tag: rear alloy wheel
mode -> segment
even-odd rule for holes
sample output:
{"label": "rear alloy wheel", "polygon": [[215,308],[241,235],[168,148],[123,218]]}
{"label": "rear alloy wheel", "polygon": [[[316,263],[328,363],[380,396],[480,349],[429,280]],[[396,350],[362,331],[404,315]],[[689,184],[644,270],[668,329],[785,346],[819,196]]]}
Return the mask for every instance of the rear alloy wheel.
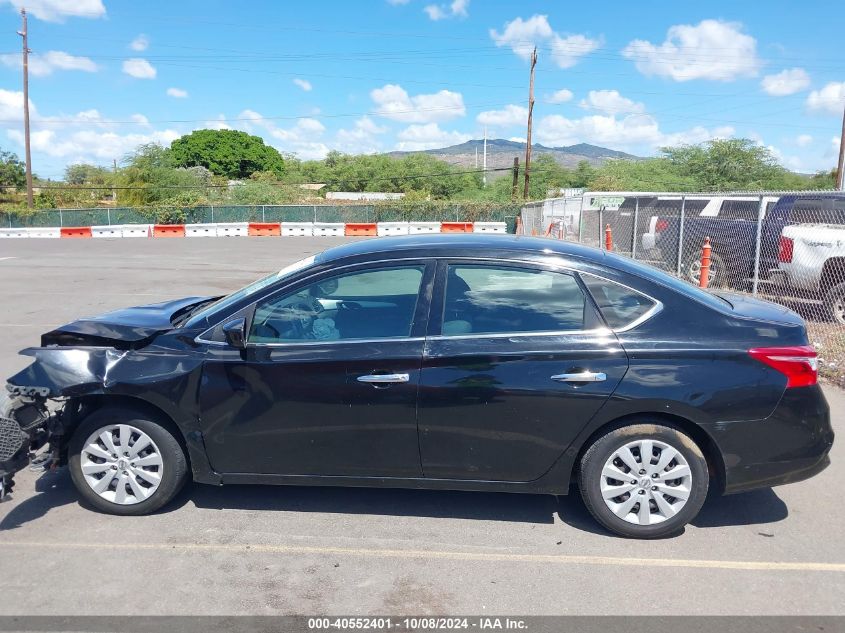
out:
{"label": "rear alloy wheel", "polygon": [[593,516],[608,529],[623,536],[639,538],[656,538],[676,532],[697,515],[707,494],[709,477],[706,461],[698,446],[685,434],[673,427],[649,424],[637,424],[616,429],[599,438],[585,453],[581,462],[580,490],[586,505]]}
{"label": "rear alloy wheel", "polygon": [[830,317],[838,324],[845,324],[845,283],[841,283],[832,287],[825,296],[824,303],[826,309]]}
{"label": "rear alloy wheel", "polygon": [[[718,254],[712,252],[708,278],[708,287],[715,288],[721,287],[725,283],[726,273],[724,262]],[[702,266],[700,253],[693,253],[687,260],[684,271],[688,280],[698,286],[700,282]]]}
{"label": "rear alloy wheel", "polygon": [[97,509],[113,514],[138,515],[155,511],[169,501],[183,485],[187,477],[187,464],[182,448],[170,430],[138,413],[127,409],[105,408],[97,411],[84,420],[73,436],[69,448],[69,464],[72,478],[80,494]]}

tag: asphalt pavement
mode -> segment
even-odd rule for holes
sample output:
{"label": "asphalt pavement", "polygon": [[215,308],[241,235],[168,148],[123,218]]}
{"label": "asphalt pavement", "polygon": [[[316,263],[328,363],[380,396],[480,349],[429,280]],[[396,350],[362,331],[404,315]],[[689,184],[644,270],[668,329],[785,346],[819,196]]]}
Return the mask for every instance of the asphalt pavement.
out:
{"label": "asphalt pavement", "polygon": [[[183,615],[268,614],[604,614],[608,615],[781,614],[845,614],[845,413],[845,392],[831,387],[825,388],[840,441],[833,448],[831,468],[807,482],[707,501],[702,513],[680,536],[658,541],[631,541],[609,535],[592,521],[578,497],[480,493],[295,487],[189,485],[168,507],[151,517],[118,517],[99,514],[80,505],[66,469],[44,474],[19,473],[14,498],[0,506],[0,615],[27,614]],[[38,343],[40,333],[82,315],[188,295],[225,293],[305,256],[347,240],[340,238],[200,238],[180,239],[0,240],[0,374],[7,377],[29,363],[17,350]]]}

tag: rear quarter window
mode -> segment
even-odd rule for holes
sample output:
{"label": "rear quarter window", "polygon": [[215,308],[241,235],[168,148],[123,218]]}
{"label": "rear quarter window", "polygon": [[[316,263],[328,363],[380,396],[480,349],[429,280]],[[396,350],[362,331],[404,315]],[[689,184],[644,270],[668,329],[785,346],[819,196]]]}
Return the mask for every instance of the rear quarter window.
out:
{"label": "rear quarter window", "polygon": [[581,274],[582,280],[590,292],[607,324],[611,329],[618,330],[631,326],[646,315],[657,305],[656,301],[634,290],[613,282],[586,274]]}

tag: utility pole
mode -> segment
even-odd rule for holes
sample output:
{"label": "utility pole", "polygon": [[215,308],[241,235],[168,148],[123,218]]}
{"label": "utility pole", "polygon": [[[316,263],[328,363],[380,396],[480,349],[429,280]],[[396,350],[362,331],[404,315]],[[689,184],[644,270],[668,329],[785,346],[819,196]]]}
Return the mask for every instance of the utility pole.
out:
{"label": "utility pole", "polygon": [[483,184],[486,188],[487,182],[487,129],[485,125],[484,130],[483,153]]}
{"label": "utility pole", "polygon": [[519,168],[519,157],[514,157],[513,162],[513,167],[512,198],[512,202],[516,202],[518,188]]}
{"label": "utility pole", "polygon": [[22,8],[20,12],[22,17],[22,30],[18,32],[22,39],[23,92],[24,129],[25,147],[26,176],[27,196],[27,204],[28,208],[34,208],[31,158],[30,139],[29,89],[28,88],[28,56],[29,52],[28,45],[27,20],[26,10]]}
{"label": "utility pole", "polygon": [[523,198],[527,200],[529,197],[529,179],[532,139],[532,119],[534,103],[534,84],[535,68],[537,61],[537,50],[535,45],[531,59],[529,93],[526,150],[524,173],[524,181]]}
{"label": "utility pole", "polygon": [[478,148],[476,145],[475,150],[475,168],[477,171],[478,167]]}
{"label": "utility pole", "polygon": [[845,107],[843,110],[843,119],[840,143],[837,173],[836,188],[841,191],[845,191]]}
{"label": "utility pole", "polygon": [[117,166],[117,162],[115,157],[113,160],[113,174],[115,174],[114,178],[115,178],[112,190],[112,201],[116,206],[117,200],[117,195],[115,186],[116,182]]}

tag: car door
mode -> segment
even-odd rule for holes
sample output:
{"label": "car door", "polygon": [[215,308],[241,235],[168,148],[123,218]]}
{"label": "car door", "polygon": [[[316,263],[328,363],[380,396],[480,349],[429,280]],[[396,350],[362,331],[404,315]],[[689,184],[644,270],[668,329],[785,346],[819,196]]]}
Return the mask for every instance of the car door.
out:
{"label": "car door", "polygon": [[416,398],[434,265],[423,261],[405,261],[400,264],[377,264],[353,267],[306,280],[257,302],[250,320],[246,349],[236,350],[223,345],[210,346],[200,388],[200,406],[207,452],[213,468],[219,472],[285,475],[420,477],[421,473],[416,425]]}
{"label": "car door", "polygon": [[616,338],[604,325],[576,274],[529,264],[513,263],[484,263],[454,260],[440,262],[422,368],[418,417],[423,473],[428,478],[504,481],[532,481],[548,471],[615,388],[628,368],[627,357]]}

